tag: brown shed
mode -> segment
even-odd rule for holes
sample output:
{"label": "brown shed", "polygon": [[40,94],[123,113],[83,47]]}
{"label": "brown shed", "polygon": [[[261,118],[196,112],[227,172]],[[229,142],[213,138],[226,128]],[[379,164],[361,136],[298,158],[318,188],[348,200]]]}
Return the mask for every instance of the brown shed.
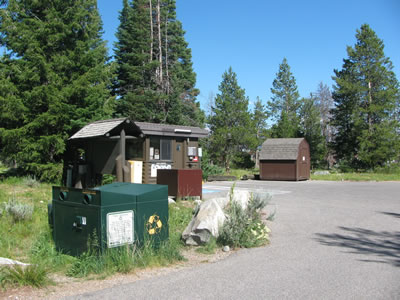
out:
{"label": "brown shed", "polygon": [[65,155],[64,184],[68,186],[83,187],[89,187],[99,185],[103,174],[109,174],[116,175],[118,181],[141,183],[156,183],[158,169],[200,169],[200,165],[202,153],[198,143],[199,139],[208,135],[208,131],[197,127],[139,122],[135,122],[127,118],[121,118],[94,122],[87,125],[69,138]]}
{"label": "brown shed", "polygon": [[260,167],[260,180],[291,180],[295,181],[302,180],[306,180],[310,178],[310,150],[309,145],[304,138],[272,138],[267,140],[263,143],[259,159]]}

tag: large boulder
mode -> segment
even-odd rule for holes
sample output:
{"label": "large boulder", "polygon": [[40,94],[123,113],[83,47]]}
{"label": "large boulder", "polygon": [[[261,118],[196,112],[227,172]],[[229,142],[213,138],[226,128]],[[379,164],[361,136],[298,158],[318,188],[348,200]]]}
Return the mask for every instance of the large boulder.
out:
{"label": "large boulder", "polygon": [[239,190],[233,190],[233,194],[229,193],[223,197],[213,198],[201,203],[196,209],[193,218],[182,234],[182,238],[185,242],[186,245],[202,245],[208,242],[212,236],[217,237],[219,236],[219,230],[222,226],[226,218],[224,210],[229,203],[231,199],[241,205],[244,210],[246,208],[251,197],[252,193],[246,190]]}
{"label": "large boulder", "polygon": [[227,199],[220,198],[215,199],[211,199],[204,202],[197,208],[197,212],[194,216],[191,221],[182,234],[183,239],[187,245],[201,245],[207,243],[210,239],[211,236],[218,236],[218,230],[223,224],[226,218],[223,210],[219,203],[225,203]]}

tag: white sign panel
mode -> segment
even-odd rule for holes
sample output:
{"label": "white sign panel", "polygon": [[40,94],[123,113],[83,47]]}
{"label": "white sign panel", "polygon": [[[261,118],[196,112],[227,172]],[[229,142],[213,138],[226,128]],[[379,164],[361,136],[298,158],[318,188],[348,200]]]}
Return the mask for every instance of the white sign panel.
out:
{"label": "white sign panel", "polygon": [[163,163],[158,163],[156,164],[152,164],[151,167],[151,177],[157,177],[157,170],[160,169],[172,169],[172,165],[171,164]]}
{"label": "white sign panel", "polygon": [[134,214],[132,210],[128,211],[125,211],[109,213],[107,215],[107,242],[108,248],[116,247],[127,244],[132,244],[134,241]]}

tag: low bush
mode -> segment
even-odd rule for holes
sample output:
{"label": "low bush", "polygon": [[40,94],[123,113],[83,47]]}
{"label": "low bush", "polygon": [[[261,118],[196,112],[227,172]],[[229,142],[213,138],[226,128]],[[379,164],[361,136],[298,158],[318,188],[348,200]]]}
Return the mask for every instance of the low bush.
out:
{"label": "low bush", "polygon": [[244,248],[257,247],[266,244],[269,240],[269,235],[268,237],[269,229],[263,223],[261,219],[261,211],[268,203],[271,197],[267,194],[261,195],[257,194],[253,194],[248,203],[247,207],[244,210],[239,203],[231,199],[229,204],[226,210],[227,218],[222,227],[217,241],[222,245],[228,245],[234,248],[239,247],[246,247]]}
{"label": "low bush", "polygon": [[16,222],[31,220],[32,219],[33,211],[33,205],[28,204],[20,203],[15,200],[15,197],[12,197],[5,205],[5,211],[12,216],[13,220],[16,224]]}
{"label": "low bush", "polygon": [[224,174],[225,170],[225,169],[216,165],[209,164],[205,163],[203,165],[203,162],[201,166],[202,170],[202,176],[204,180],[207,180],[208,177],[214,175],[220,175]]}
{"label": "low bush", "polygon": [[25,177],[24,177],[22,181],[24,185],[26,185],[28,187],[33,188],[38,187],[40,183],[38,182],[34,176],[27,176]]}

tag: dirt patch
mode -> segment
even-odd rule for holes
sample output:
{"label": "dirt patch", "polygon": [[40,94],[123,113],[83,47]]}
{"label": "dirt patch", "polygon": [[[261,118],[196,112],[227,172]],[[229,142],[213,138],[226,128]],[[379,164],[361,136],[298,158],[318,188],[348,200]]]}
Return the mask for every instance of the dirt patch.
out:
{"label": "dirt patch", "polygon": [[213,254],[204,254],[196,252],[196,247],[184,248],[182,253],[186,260],[167,267],[142,269],[138,269],[129,274],[116,274],[105,279],[93,278],[85,280],[67,277],[55,274],[52,278],[56,285],[40,289],[36,289],[31,287],[24,287],[9,289],[6,291],[0,291],[0,299],[16,300],[31,299],[59,299],[64,297],[77,295],[85,293],[113,287],[118,285],[131,283],[136,281],[177,272],[187,268],[192,268],[200,264],[207,263],[213,263],[225,258],[234,252],[223,252],[220,248]]}

